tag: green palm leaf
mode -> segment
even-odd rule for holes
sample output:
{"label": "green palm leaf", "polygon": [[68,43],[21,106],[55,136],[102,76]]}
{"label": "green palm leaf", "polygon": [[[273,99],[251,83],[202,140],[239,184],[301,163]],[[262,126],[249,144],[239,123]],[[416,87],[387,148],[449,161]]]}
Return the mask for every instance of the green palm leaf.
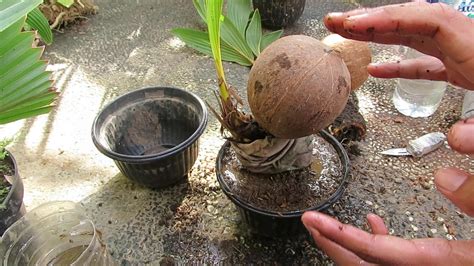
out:
{"label": "green palm leaf", "polygon": [[57,0],[57,2],[67,8],[68,8],[74,4],[74,0]]}
{"label": "green palm leaf", "polygon": [[261,18],[258,10],[255,10],[255,11],[250,22],[246,31],[246,38],[247,42],[251,49],[253,53],[257,56],[260,54],[260,48],[262,36]]}
{"label": "green palm leaf", "polygon": [[[246,66],[251,66],[258,55],[266,47],[281,36],[282,31],[276,31],[262,36],[261,18],[257,9],[252,16],[251,0],[232,0],[227,2],[227,16],[222,16],[219,23],[221,32],[220,37],[221,60],[233,62]],[[210,45],[208,33],[189,29],[174,29],[170,32],[178,37],[190,47],[198,51],[207,55],[213,56]],[[208,24],[208,17],[206,19],[207,5],[214,1],[198,0],[193,0],[194,6],[201,18]]]}
{"label": "green palm leaf", "polygon": [[245,31],[247,27],[249,18],[252,11],[251,5],[251,1],[249,0],[232,0],[228,2],[227,11],[227,15],[242,36],[245,36]]}
{"label": "green palm leaf", "polygon": [[52,82],[50,78],[50,72],[45,70],[47,63],[40,60],[44,48],[32,48],[32,43],[34,39],[34,32],[21,32],[25,20],[21,19],[4,30],[0,32],[0,124],[2,124],[29,117],[46,113],[53,107],[53,103],[57,96],[57,92],[52,87]]}
{"label": "green palm leaf", "polygon": [[47,19],[41,11],[37,8],[34,8],[29,14],[28,12],[26,23],[33,29],[37,30],[39,35],[40,35],[42,40],[47,44],[51,44],[53,41],[53,35]]}
{"label": "green palm leaf", "polygon": [[275,41],[280,38],[283,32],[282,30],[278,30],[267,34],[262,37],[260,46],[260,50],[262,51],[269,45]]}

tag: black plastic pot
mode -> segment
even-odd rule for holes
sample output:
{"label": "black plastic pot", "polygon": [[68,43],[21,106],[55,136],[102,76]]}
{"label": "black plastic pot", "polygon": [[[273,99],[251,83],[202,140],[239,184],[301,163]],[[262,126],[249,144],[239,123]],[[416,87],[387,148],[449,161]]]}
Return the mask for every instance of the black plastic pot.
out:
{"label": "black plastic pot", "polygon": [[161,188],[183,181],[197,159],[199,147],[199,138],[205,130],[208,118],[208,112],[204,103],[201,99],[192,93],[180,89],[168,87],[152,87],[133,91],[116,99],[105,107],[97,116],[92,126],[92,139],[97,148],[105,155],[113,159],[122,173],[130,179],[148,187]]}
{"label": "black plastic pot", "polygon": [[25,214],[25,209],[23,205],[24,187],[18,171],[18,168],[15,160],[12,154],[8,152],[8,156],[4,159],[14,167],[14,175],[10,177],[6,177],[7,181],[11,184],[10,190],[5,200],[0,205],[0,235],[3,235],[6,229],[20,218]]}
{"label": "black plastic pot", "polygon": [[302,14],[304,10],[306,0],[253,0],[253,4],[254,8],[259,10],[262,20],[262,24],[268,28],[274,29],[289,26],[296,22]]}
{"label": "black plastic pot", "polygon": [[281,213],[269,211],[254,207],[235,196],[225,182],[221,173],[223,165],[223,156],[225,151],[230,148],[230,143],[226,142],[221,148],[216,161],[216,170],[217,178],[221,188],[226,195],[236,206],[242,218],[246,223],[252,233],[268,237],[294,237],[306,231],[301,221],[301,217],[304,212],[312,210],[322,211],[328,208],[340,198],[344,191],[347,185],[347,181],[350,167],[349,160],[347,153],[341,144],[331,135],[325,131],[321,131],[320,135],[333,145],[337,152],[341,160],[343,169],[343,179],[337,190],[324,202],[316,206],[303,210]]}

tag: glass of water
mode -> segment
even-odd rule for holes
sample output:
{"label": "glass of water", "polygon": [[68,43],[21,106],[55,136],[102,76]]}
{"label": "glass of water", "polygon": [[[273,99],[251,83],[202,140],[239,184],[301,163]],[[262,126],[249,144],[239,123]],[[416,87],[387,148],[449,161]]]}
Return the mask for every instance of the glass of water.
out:
{"label": "glass of water", "polygon": [[[404,115],[412,117],[427,117],[433,114],[439,106],[446,90],[447,83],[443,81],[417,80],[406,79],[398,79],[396,87],[394,91],[392,100],[397,110]],[[411,48],[407,48],[405,54],[404,59],[413,59],[422,56],[423,54]]]}

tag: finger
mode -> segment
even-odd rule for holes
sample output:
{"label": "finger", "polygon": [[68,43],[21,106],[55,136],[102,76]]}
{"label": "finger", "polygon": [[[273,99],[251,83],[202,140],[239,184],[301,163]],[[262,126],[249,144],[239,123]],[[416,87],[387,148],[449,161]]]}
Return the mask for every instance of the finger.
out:
{"label": "finger", "polygon": [[364,8],[362,9],[357,9],[346,12],[336,12],[330,13],[325,16],[323,20],[326,27],[331,31],[335,33],[344,32],[345,32],[344,26],[343,24],[344,20],[351,16],[353,16],[367,13],[368,9]]}
{"label": "finger", "polygon": [[469,119],[463,120],[458,122],[452,126],[448,134],[448,142],[451,147],[458,152],[465,154],[474,154],[474,117]]}
{"label": "finger", "polygon": [[305,226],[310,233],[315,242],[317,246],[327,254],[337,265],[353,265],[357,264],[362,265],[367,265],[369,264],[351,252],[320,234],[317,230],[310,226],[312,217],[313,216],[312,212],[305,212],[302,217],[302,221]]}
{"label": "finger", "polygon": [[435,183],[439,191],[442,193],[457,206],[463,211],[469,215],[474,217],[474,200],[472,196],[472,192],[474,191],[474,177],[467,173],[457,169],[453,168],[438,170],[435,175]]}
{"label": "finger", "polygon": [[375,234],[388,235],[388,230],[386,227],[382,218],[374,214],[368,214],[367,217],[368,222],[371,228],[372,233]]}
{"label": "finger", "polygon": [[361,35],[368,35],[394,33],[404,36],[422,36],[432,38],[438,45],[445,56],[449,56],[455,61],[461,64],[467,62],[474,67],[474,56],[470,49],[470,37],[474,33],[474,29],[472,20],[448,6],[441,4],[433,4],[412,2],[404,4],[387,6],[377,9],[372,10],[370,9],[365,13],[346,18],[343,23],[345,30],[352,34]]}
{"label": "finger", "polygon": [[380,78],[396,78],[417,79],[438,80],[447,81],[447,76],[445,68],[443,64],[439,59],[429,56],[423,56],[418,58],[405,60],[395,63],[374,64],[368,65],[368,71],[372,76]]}
{"label": "finger", "polygon": [[325,237],[353,253],[359,257],[370,263],[393,264],[406,264],[407,260],[415,265],[420,264],[426,264],[425,257],[421,256],[421,252],[417,249],[411,241],[406,240],[391,236],[385,235],[373,235],[352,226],[343,224],[336,220],[322,213],[312,212],[310,218],[306,219],[306,227],[313,228]]}

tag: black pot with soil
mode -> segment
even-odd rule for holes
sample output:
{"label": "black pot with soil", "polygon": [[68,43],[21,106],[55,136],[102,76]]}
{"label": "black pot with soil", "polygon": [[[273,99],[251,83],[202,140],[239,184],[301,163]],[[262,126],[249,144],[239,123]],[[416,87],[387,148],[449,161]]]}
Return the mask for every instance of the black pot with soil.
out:
{"label": "black pot with soil", "polygon": [[268,28],[275,29],[284,27],[289,26],[293,24],[297,21],[304,11],[305,5],[306,0],[253,0],[253,4],[254,8],[259,10],[262,20],[262,24]]}
{"label": "black pot with soil", "polygon": [[7,152],[4,160],[0,160],[0,231],[0,235],[3,235],[6,229],[25,214],[25,210],[23,204],[24,187],[21,179],[19,175],[17,165],[15,160],[11,153]]}
{"label": "black pot with soil", "polygon": [[162,188],[185,180],[188,173],[197,159],[199,147],[199,139],[205,129],[208,119],[208,112],[203,101],[194,94],[181,89],[168,87],[151,87],[130,92],[116,99],[105,107],[97,116],[92,126],[92,139],[98,150],[108,157],[112,158],[122,173],[133,181],[149,187]]}
{"label": "black pot with soil", "polygon": [[346,186],[350,167],[347,153],[340,143],[332,136],[323,130],[319,135],[315,135],[313,154],[315,159],[309,167],[277,174],[258,174],[249,172],[242,166],[229,142],[222,147],[218,155],[216,163],[216,172],[219,184],[226,195],[236,206],[242,218],[248,226],[251,232],[268,237],[289,237],[296,236],[305,231],[300,219],[304,211],[315,210],[322,211],[328,208],[340,198]]}

